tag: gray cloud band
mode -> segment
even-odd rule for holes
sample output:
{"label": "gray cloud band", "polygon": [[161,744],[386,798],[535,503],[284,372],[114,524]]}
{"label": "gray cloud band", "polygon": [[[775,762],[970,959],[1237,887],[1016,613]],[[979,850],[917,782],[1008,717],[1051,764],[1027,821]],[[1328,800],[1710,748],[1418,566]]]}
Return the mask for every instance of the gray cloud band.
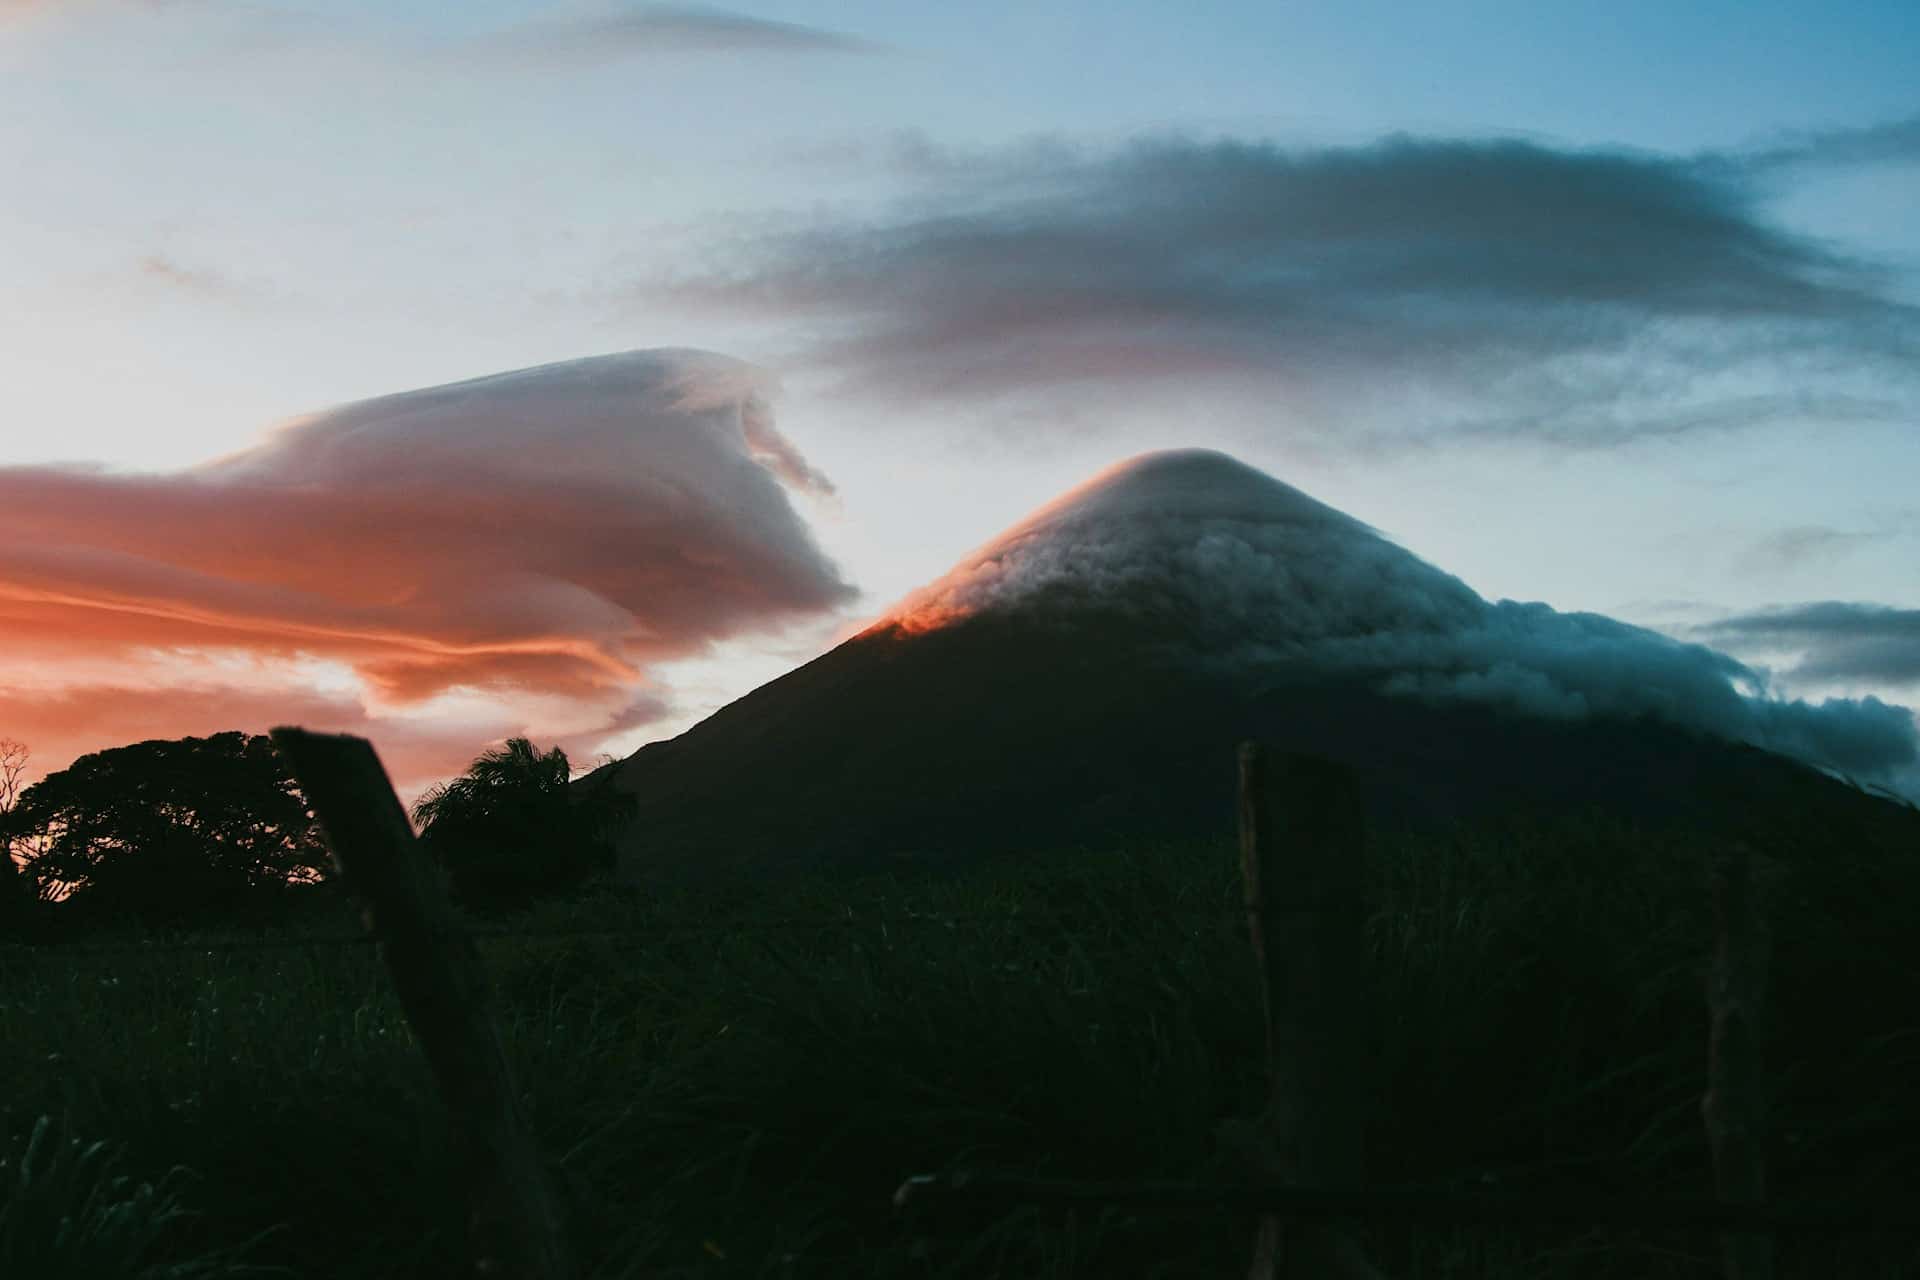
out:
{"label": "gray cloud band", "polygon": [[915,151],[905,169],[919,185],[913,206],[873,219],[792,227],[731,244],[713,260],[742,264],[641,281],[635,298],[773,320],[804,335],[791,358],[835,375],[844,391],[895,403],[1084,411],[1158,407],[1156,396],[1231,410],[1238,401],[1261,431],[1337,431],[1357,440],[1487,432],[1577,444],[1731,428],[1753,421],[1902,418],[1920,407],[1920,310],[1899,301],[1875,266],[1768,222],[1754,163],[1493,142],[1393,139],[1362,147],[1302,151],[1234,142],[1155,141],[1104,152],[1056,145],[963,156]]}
{"label": "gray cloud band", "polygon": [[1920,162],[1920,114],[1867,127],[1807,132],[1788,135],[1771,145],[1720,156],[1709,154],[1701,162],[1756,173]]}
{"label": "gray cloud band", "polygon": [[1920,610],[1847,602],[1818,602],[1734,616],[1698,627],[1699,633],[1722,642],[1798,650],[1802,656],[1787,675],[1798,680],[1853,680],[1899,685],[1920,685]]}

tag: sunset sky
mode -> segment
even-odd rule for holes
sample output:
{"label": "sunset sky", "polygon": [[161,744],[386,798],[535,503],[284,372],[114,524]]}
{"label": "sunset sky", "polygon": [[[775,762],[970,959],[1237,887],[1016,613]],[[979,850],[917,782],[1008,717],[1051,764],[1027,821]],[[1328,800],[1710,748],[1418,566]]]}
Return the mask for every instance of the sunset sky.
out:
{"label": "sunset sky", "polygon": [[0,0],[0,735],[29,743],[39,773],[106,745],[291,721],[370,734],[406,790],[447,775],[503,735],[562,743],[580,764],[666,735],[831,644],[1034,508],[1114,461],[1155,448],[1219,448],[1368,523],[1485,595],[1603,613],[1722,649],[1767,672],[1779,697],[1920,699],[1920,19],[1909,1],[1384,4],[794,3],[735,9],[583,3],[278,3],[273,0]]}

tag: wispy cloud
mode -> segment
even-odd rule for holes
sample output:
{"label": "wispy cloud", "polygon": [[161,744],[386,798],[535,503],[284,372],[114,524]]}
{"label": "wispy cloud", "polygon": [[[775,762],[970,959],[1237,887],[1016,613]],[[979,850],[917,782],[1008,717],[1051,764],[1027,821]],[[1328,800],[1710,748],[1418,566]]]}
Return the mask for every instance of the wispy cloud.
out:
{"label": "wispy cloud", "polygon": [[191,10],[214,4],[218,0],[0,0],[0,25],[5,25],[8,21],[81,10],[118,8],[146,12],[163,12],[171,10]]}
{"label": "wispy cloud", "polygon": [[1920,610],[1867,603],[1828,601],[1793,605],[1732,616],[1698,627],[1699,633],[1729,645],[1748,646],[1765,651],[1798,653],[1797,661],[1785,675],[1798,681],[1846,681],[1895,686],[1920,686]]}
{"label": "wispy cloud", "polygon": [[1763,575],[1831,564],[1855,549],[1893,537],[1892,531],[1848,531],[1821,525],[1799,525],[1778,530],[1752,542],[1736,558],[1736,568],[1750,575]]}
{"label": "wispy cloud", "polygon": [[135,265],[136,273],[142,281],[167,291],[210,299],[229,300],[244,296],[251,291],[246,286],[223,272],[203,265],[189,264],[165,253],[150,253],[140,258]]}
{"label": "wispy cloud", "polygon": [[[205,709],[262,702],[259,684],[288,680],[287,695],[355,699],[387,721],[430,705],[478,703],[497,722],[503,706],[546,732],[612,732],[659,709],[651,668],[727,638],[827,613],[853,595],[789,500],[788,490],[825,492],[826,482],[775,428],[750,366],[699,352],[640,352],[553,365],[352,404],[291,423],[246,452],[184,472],[146,477],[47,467],[0,468],[0,705],[20,720],[24,702],[112,707],[111,687],[181,680],[180,697],[147,706]],[[301,673],[317,663],[349,688],[322,689]]]}
{"label": "wispy cloud", "polygon": [[668,53],[868,54],[883,51],[883,46],[849,34],[812,26],[768,20],[726,10],[697,6],[656,5],[626,8],[593,16],[540,20],[509,27],[484,39],[478,47],[491,56],[525,62],[561,64],[603,63],[635,56]]}
{"label": "wispy cloud", "polygon": [[1920,163],[1920,114],[1865,127],[1791,133],[1756,147],[1701,158],[1703,163],[1760,173],[1785,170]]}
{"label": "wispy cloud", "polygon": [[[112,746],[149,739],[207,735],[234,729],[257,733],[282,724],[299,724],[318,731],[351,733],[376,738],[385,766],[405,793],[460,771],[486,741],[522,732],[511,715],[494,721],[410,719],[374,715],[355,697],[282,684],[237,685],[229,681],[200,682],[176,672],[131,666],[118,680],[63,685],[55,688],[17,688],[0,684],[0,721],[14,737],[31,745],[36,776],[64,767],[80,755]],[[150,685],[139,681],[156,674],[163,682]]]}
{"label": "wispy cloud", "polygon": [[1053,143],[969,154],[914,147],[905,167],[913,199],[877,216],[806,222],[714,246],[705,266],[634,283],[632,305],[698,307],[803,334],[790,358],[833,374],[843,391],[896,405],[989,407],[1066,422],[1195,403],[1270,431],[1316,432],[1373,441],[1478,432],[1589,446],[1645,436],[1728,430],[1757,421],[1897,419],[1920,410],[1920,311],[1899,300],[1876,265],[1771,224],[1754,184],[1723,165],[1692,158],[1513,142],[1394,138],[1368,146],[1320,149],[1169,139],[1104,150]]}

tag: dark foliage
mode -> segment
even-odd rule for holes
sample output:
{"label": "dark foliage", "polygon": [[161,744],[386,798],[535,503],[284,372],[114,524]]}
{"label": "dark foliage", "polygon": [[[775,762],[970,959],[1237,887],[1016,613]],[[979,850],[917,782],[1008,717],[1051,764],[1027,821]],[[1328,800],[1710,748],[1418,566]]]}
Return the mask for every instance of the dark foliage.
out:
{"label": "dark foliage", "polygon": [[199,738],[149,741],[90,754],[24,790],[12,811],[0,819],[0,833],[23,860],[21,876],[42,901],[58,901],[59,913],[126,920],[225,919],[323,878],[328,856],[306,803],[265,737],[235,731]]}
{"label": "dark foliage", "polygon": [[11,935],[20,931],[25,927],[35,905],[32,885],[17,867],[9,850],[0,841],[0,935]]}
{"label": "dark foliage", "polygon": [[625,799],[605,790],[577,798],[570,789],[570,763],[558,746],[543,753],[526,738],[514,738],[476,758],[465,774],[422,795],[412,812],[422,831],[421,842],[448,874],[455,897],[467,905],[488,910],[519,905],[572,887],[612,865],[612,832],[629,807]]}
{"label": "dark foliage", "polygon": [[[479,939],[495,1021],[529,1117],[567,1198],[582,1277],[948,1278],[1176,1277],[1245,1274],[1253,1222],[1241,1211],[1158,1213],[1031,1205],[989,1215],[894,1212],[889,1196],[907,1174],[970,1166],[1050,1178],[1182,1181],[1236,1177],[1231,1133],[1266,1097],[1257,987],[1231,841],[1208,845],[1091,847],[975,863],[953,876],[808,877],[647,894],[602,892],[539,905],[512,929]],[[1712,1194],[1700,1105],[1708,1053],[1703,974],[1713,943],[1703,863],[1712,846],[1595,816],[1482,822],[1436,838],[1381,824],[1367,846],[1368,1178],[1375,1183],[1635,1200]],[[42,1113],[125,1150],[125,1172],[150,1183],[183,1165],[195,1220],[173,1257],[260,1240],[252,1259],[325,1278],[467,1277],[465,1177],[448,1137],[446,1113],[373,947],[233,949],[184,933],[139,956],[0,949],[0,1077],[10,1081],[0,1136],[23,1144]],[[1912,1204],[1920,1192],[1919,937],[1905,908],[1920,892],[1912,829],[1840,831],[1788,823],[1764,843],[1774,975],[1763,1011],[1769,1194],[1787,1206]],[[1710,1280],[1724,1273],[1710,1231],[1456,1228],[1367,1219],[1351,1225],[1385,1275],[1433,1280]],[[1780,1241],[1779,1280],[1914,1280],[1920,1241],[1788,1233]],[[34,1212],[81,1217],[84,1205],[46,1189]],[[346,933],[344,914],[291,932]]]}

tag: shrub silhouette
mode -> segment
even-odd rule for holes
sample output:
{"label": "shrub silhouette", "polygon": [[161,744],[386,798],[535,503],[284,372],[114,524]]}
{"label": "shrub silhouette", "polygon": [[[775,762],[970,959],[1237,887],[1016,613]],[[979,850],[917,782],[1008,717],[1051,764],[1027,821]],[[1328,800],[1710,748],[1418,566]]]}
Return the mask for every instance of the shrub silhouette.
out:
{"label": "shrub silhouette", "polygon": [[233,731],[202,738],[153,740],[92,753],[27,788],[0,822],[0,837],[24,858],[20,877],[36,897],[57,900],[57,914],[67,919],[104,917],[169,921],[226,916],[285,898],[288,887],[322,880],[328,866],[326,850],[307,804],[266,737]]}
{"label": "shrub silhouette", "polygon": [[492,909],[514,906],[569,889],[613,864],[612,827],[630,806],[604,789],[577,799],[570,790],[570,762],[558,746],[543,753],[526,738],[514,738],[476,758],[464,774],[423,794],[412,809],[424,846],[448,874],[455,897],[469,906]]}

